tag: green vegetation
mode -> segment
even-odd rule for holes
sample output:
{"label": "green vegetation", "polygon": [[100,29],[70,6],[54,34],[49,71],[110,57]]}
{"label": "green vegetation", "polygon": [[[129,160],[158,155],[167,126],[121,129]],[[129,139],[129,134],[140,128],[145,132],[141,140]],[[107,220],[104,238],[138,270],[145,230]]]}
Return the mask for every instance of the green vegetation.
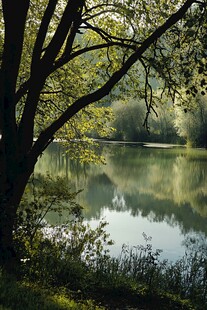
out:
{"label": "green vegetation", "polygon": [[100,310],[104,308],[96,306],[92,300],[87,300],[82,302],[78,302],[73,299],[72,293],[66,291],[65,289],[48,287],[47,288],[30,282],[24,281],[17,281],[10,276],[6,276],[1,274],[0,277],[0,286],[1,290],[0,297],[0,310],[10,310],[14,309],[19,310],[25,309],[32,310],[41,309],[46,310],[64,310],[68,309],[81,310]]}
{"label": "green vegetation", "polygon": [[[33,295],[36,307],[69,307],[63,304],[72,303],[59,290],[62,286],[67,290],[80,291],[90,297],[92,289],[99,289],[94,298],[103,300],[98,294],[105,292],[112,296],[121,294],[126,291],[130,301],[136,293],[140,299],[142,290],[146,285],[145,302],[147,297],[153,304],[160,292],[153,292],[154,285],[162,292],[173,288],[159,287],[154,277],[158,272],[156,265],[150,261],[150,257],[157,258],[157,253],[153,254],[148,246],[144,256],[140,257],[133,253],[118,261],[111,259],[104,249],[104,244],[109,244],[103,223],[94,231],[84,224],[80,214],[79,206],[73,201],[77,193],[69,194],[62,181],[58,180],[61,185],[57,195],[56,188],[46,188],[42,183],[34,191],[40,198],[27,196],[30,190],[28,183],[38,159],[56,137],[69,147],[68,152],[82,161],[95,161],[97,157],[96,150],[88,143],[93,135],[104,137],[110,135],[112,114],[109,106],[113,99],[120,99],[122,93],[129,97],[137,97],[144,101],[147,113],[143,123],[148,130],[150,120],[155,140],[160,135],[166,138],[168,134],[174,136],[174,131],[168,126],[168,114],[165,108],[160,110],[161,120],[159,126],[149,115],[156,110],[160,99],[167,95],[181,107],[181,119],[183,110],[190,109],[189,98],[199,95],[205,96],[206,86],[206,0],[172,0],[148,1],[94,0],[32,0],[2,0],[0,6],[0,197],[0,265],[2,269],[1,284],[6,287],[5,271],[21,278],[20,282],[11,282],[12,291],[8,299],[2,298],[2,306],[14,308],[19,306],[19,298],[23,299],[23,291],[27,303]],[[206,126],[204,106],[200,105],[196,113],[201,114],[200,125],[189,129],[191,134],[185,132],[184,122],[176,124],[181,136],[193,144],[199,145],[206,144]],[[133,119],[133,129],[127,125],[126,137],[123,133],[122,119],[116,119],[119,137],[126,139],[140,139],[144,133],[134,117],[134,112],[143,115],[143,109],[138,110],[132,105],[127,117],[128,125]],[[61,214],[65,198],[68,202],[64,207],[64,212],[70,209],[67,223],[54,227],[48,226],[43,220],[48,211],[55,211]],[[205,295],[198,279],[201,293],[194,280],[195,290],[175,291],[179,298],[189,298],[193,303],[201,300],[205,303]],[[125,263],[134,256],[147,263],[148,268],[145,273],[145,262],[139,271],[144,277],[125,270]],[[40,304],[45,295],[36,289],[38,283],[46,286],[46,296],[45,305]],[[164,301],[159,298],[160,307],[164,303],[167,307],[174,302],[165,294]],[[78,304],[70,307],[93,307],[90,300],[87,305]],[[78,139],[84,140],[84,144],[73,143]],[[50,293],[50,285],[54,290],[53,298]],[[153,91],[152,83],[155,83],[156,92]],[[187,123],[192,123],[192,116]],[[206,282],[202,274],[202,281]],[[159,278],[165,283],[164,278]]]}
{"label": "green vegetation", "polygon": [[169,101],[168,103],[164,102],[155,108],[155,112],[152,111],[148,117],[148,133],[144,125],[146,117],[146,108],[143,101],[138,100],[134,98],[128,98],[124,101],[122,100],[113,102],[112,107],[111,105],[114,115],[114,120],[109,124],[116,130],[111,132],[110,139],[114,140],[144,142],[144,141],[168,143],[187,144],[187,146],[200,147],[207,147],[207,97],[206,96],[197,95],[197,96],[190,98],[187,107],[183,106],[178,99],[174,106]]}
{"label": "green vegetation", "polygon": [[[20,310],[25,308],[30,309],[114,309],[123,309],[123,307],[140,307],[152,310],[155,304],[157,309],[202,309],[206,302],[206,248],[199,254],[190,250],[185,257],[173,265],[166,262],[159,261],[160,250],[153,252],[149,237],[145,236],[145,245],[130,249],[124,246],[120,257],[116,259],[99,251],[103,244],[99,241],[103,236],[105,241],[104,225],[100,224],[96,230],[87,230],[84,224],[73,229],[72,251],[65,242],[65,231],[54,233],[52,239],[44,236],[36,238],[29,260],[22,261],[20,280],[16,281],[1,274],[0,279],[0,304],[11,309]],[[93,254],[80,259],[80,256],[90,249],[89,242],[92,247],[98,243],[98,248],[93,250]]]}
{"label": "green vegetation", "polygon": [[112,108],[114,115],[114,120],[110,124],[116,130],[111,133],[110,138],[114,140],[146,142],[146,141],[168,143],[182,143],[183,141],[178,135],[174,126],[175,114],[172,105],[166,103],[157,107],[156,112],[152,112],[148,117],[147,123],[148,125],[148,132],[144,124],[146,117],[146,108],[145,103],[134,98],[133,100],[132,98],[124,101],[117,101],[112,103]]}
{"label": "green vegetation", "polygon": [[176,106],[175,109],[176,117],[174,121],[177,131],[180,136],[185,138],[188,145],[197,147],[201,146],[207,148],[207,96],[199,96],[197,95],[189,104],[188,110],[183,110],[180,106]]}
{"label": "green vegetation", "polygon": [[[161,250],[158,249],[154,251],[152,247],[151,238],[143,234],[145,244],[131,248],[123,245],[122,252],[118,258],[110,257],[108,246],[113,243],[105,231],[106,222],[100,222],[97,228],[92,229],[82,219],[80,206],[73,202],[76,194],[72,194],[67,189],[63,179],[54,180],[53,187],[49,180],[41,179],[41,186],[33,188],[34,182],[29,187],[24,203],[18,217],[20,222],[16,229],[15,240],[19,257],[21,258],[17,278],[0,272],[0,305],[5,309],[17,310],[28,309],[83,309],[88,310],[97,309],[129,309],[134,307],[144,309],[160,309],[176,309],[191,310],[196,309],[200,310],[207,305],[206,287],[207,283],[206,268],[207,264],[206,247],[197,240],[186,240],[186,255],[174,264],[160,259]],[[66,207],[68,214],[68,221],[51,227],[41,216],[51,210],[60,213],[63,200],[68,196]],[[46,186],[50,189],[50,196],[45,190]],[[32,208],[36,212],[30,212],[30,203]],[[62,191],[60,193],[58,182],[61,187]]]}
{"label": "green vegetation", "polygon": [[[55,137],[65,141],[74,157],[80,155],[81,160],[95,161],[97,157],[93,149],[74,144],[74,139],[88,139],[94,132],[102,137],[110,134],[111,109],[107,106],[116,98],[120,99],[123,93],[127,96],[140,98],[145,101],[146,110],[145,127],[148,128],[148,117],[156,108],[162,96],[168,96],[174,101],[178,99],[185,106],[190,95],[194,96],[196,92],[203,94],[206,84],[205,78],[206,70],[206,0],[199,1],[193,0],[165,0],[150,2],[145,0],[141,1],[102,0],[101,4],[99,0],[41,0],[41,6],[39,1],[2,0],[0,6],[1,33],[0,38],[0,161],[0,265],[9,271],[15,259],[13,240],[13,232],[20,202],[29,179],[40,156]],[[180,97],[181,90],[188,96]],[[194,84],[198,77],[199,82],[196,88]],[[15,10],[22,13],[14,15]],[[190,63],[193,71],[188,70]],[[153,87],[157,89],[154,95]]]}

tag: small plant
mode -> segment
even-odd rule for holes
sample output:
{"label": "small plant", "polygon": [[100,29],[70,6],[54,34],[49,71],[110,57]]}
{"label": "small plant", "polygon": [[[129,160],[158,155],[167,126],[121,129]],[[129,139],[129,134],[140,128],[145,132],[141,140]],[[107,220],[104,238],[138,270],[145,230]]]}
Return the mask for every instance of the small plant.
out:
{"label": "small plant", "polygon": [[121,254],[119,258],[122,272],[129,275],[138,282],[144,282],[147,286],[150,293],[156,285],[159,277],[159,273],[166,263],[166,261],[163,262],[159,261],[160,253],[161,255],[162,250],[158,249],[154,251],[150,242],[152,238],[143,233],[145,244],[132,247],[126,246],[128,245],[123,245]]}
{"label": "small plant", "polygon": [[[16,247],[18,254],[21,259],[21,274],[28,276],[31,280],[54,285],[66,285],[75,289],[87,284],[87,276],[90,272],[88,271],[96,268],[97,262],[100,258],[109,259],[109,251],[106,246],[113,244],[105,230],[107,224],[103,219],[95,229],[92,229],[89,224],[84,222],[82,215],[82,207],[75,202],[75,198],[79,192],[72,193],[68,187],[66,180],[61,178],[52,179],[48,175],[47,178],[32,179],[21,205],[16,224],[15,237]],[[45,221],[45,217],[50,211],[58,213],[60,219],[64,211],[64,220],[61,224],[55,225],[51,225]]]}
{"label": "small plant", "polygon": [[166,289],[178,294],[184,298],[190,298],[193,302],[195,304],[202,307],[205,305],[207,306],[207,245],[205,240],[200,238],[192,238],[190,237],[185,239],[186,252],[184,256],[173,265],[167,267],[165,273],[165,277]]}
{"label": "small plant", "polygon": [[71,192],[66,180],[63,178],[58,177],[53,179],[48,175],[44,177],[40,175],[36,178],[32,177],[27,187],[18,212],[16,222],[14,234],[16,249],[19,257],[24,261],[30,258],[31,251],[35,248],[37,239],[43,237],[43,229],[50,226],[51,229],[53,226],[48,224],[45,219],[46,215],[50,212],[54,212],[61,217],[64,211],[71,221],[76,217],[81,216],[82,207],[76,203],[75,199],[79,192]]}

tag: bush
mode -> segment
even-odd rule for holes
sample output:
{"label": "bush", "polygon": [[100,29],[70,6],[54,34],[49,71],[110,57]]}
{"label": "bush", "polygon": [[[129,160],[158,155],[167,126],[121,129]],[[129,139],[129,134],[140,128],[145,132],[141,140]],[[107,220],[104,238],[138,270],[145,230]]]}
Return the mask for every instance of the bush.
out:
{"label": "bush", "polygon": [[207,96],[201,96],[197,95],[193,100],[189,102],[189,108],[184,108],[178,104],[175,107],[176,117],[174,122],[177,132],[181,137],[185,138],[188,146],[201,147],[207,147]]}

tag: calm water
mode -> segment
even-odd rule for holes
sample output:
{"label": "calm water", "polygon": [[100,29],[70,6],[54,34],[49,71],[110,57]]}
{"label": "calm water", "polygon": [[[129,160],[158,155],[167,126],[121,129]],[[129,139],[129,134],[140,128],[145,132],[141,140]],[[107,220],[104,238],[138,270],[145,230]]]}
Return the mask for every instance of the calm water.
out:
{"label": "calm water", "polygon": [[[45,152],[39,161],[36,168],[37,173],[49,173],[54,176],[66,176],[70,187],[74,190],[84,189],[82,193],[78,195],[78,202],[84,206],[85,219],[90,222],[93,227],[97,226],[98,221],[103,218],[109,222],[107,229],[115,243],[111,248],[112,255],[119,255],[123,243],[130,245],[144,244],[143,232],[152,237],[153,248],[163,249],[162,257],[175,261],[184,254],[185,249],[182,243],[187,236],[199,236],[200,240],[206,239],[207,233],[207,151],[202,149],[188,149],[175,147],[171,149],[154,147],[142,147],[138,145],[101,145],[101,149],[106,160],[106,165],[81,164],[77,161],[69,159],[67,155],[63,154],[63,150],[58,143],[53,143]],[[47,220],[54,223],[56,219],[51,213]]]}

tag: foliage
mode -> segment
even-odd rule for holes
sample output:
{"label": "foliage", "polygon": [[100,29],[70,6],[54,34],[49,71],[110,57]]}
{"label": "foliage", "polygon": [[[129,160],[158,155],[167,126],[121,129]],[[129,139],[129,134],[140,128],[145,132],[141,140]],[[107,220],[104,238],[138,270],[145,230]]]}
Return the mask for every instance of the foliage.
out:
{"label": "foliage", "polygon": [[[151,112],[150,115],[146,116],[146,107],[145,102],[142,100],[139,101],[135,98],[130,98],[123,101],[119,101],[113,102],[112,107],[115,117],[114,121],[110,124],[115,128],[115,132],[111,134],[111,138],[116,140],[131,141],[140,141],[163,142],[174,143],[179,140],[173,125],[174,115],[172,104],[168,104],[168,109],[166,102],[161,105],[157,103],[156,110]],[[147,119],[148,133],[145,126],[146,117]]]}
{"label": "foliage", "polygon": [[[140,294],[151,296],[159,295],[162,300],[169,298],[168,302],[174,300],[173,307],[177,301],[181,309],[203,309],[207,304],[206,283],[207,279],[206,274],[206,264],[207,260],[206,253],[206,247],[196,239],[186,239],[186,252],[184,257],[173,264],[165,260],[160,259],[161,249],[153,250],[150,237],[143,233],[145,241],[145,245],[134,246],[133,248],[123,245],[122,251],[120,257],[105,261],[100,265],[97,274],[99,280],[102,286],[108,287],[108,285],[113,286],[114,290],[120,289],[126,291],[126,287],[135,289]],[[197,244],[201,244],[200,248]]]}
{"label": "foliage", "polygon": [[123,101],[117,101],[112,104],[112,108],[115,115],[115,118],[112,124],[116,131],[112,133],[111,138],[116,140],[131,141],[144,141],[148,140],[148,135],[146,130],[143,125],[146,113],[145,109],[146,109],[145,105],[141,102],[139,103],[134,100],[127,100]]}
{"label": "foliage", "polygon": [[180,136],[185,138],[188,144],[192,146],[202,146],[207,147],[207,101],[206,96],[197,96],[189,102],[188,108],[184,108],[178,105],[175,105],[175,109],[176,117],[174,121],[176,130]]}
{"label": "foliage", "polygon": [[29,249],[33,247],[34,240],[41,230],[46,224],[44,218],[48,212],[56,212],[60,216],[65,212],[71,214],[75,216],[79,216],[81,212],[81,208],[75,201],[78,192],[71,193],[66,181],[64,178],[57,177],[56,179],[52,179],[48,174],[46,177],[39,175],[36,177],[33,176],[29,182],[17,214],[17,219],[15,225],[16,229],[15,230],[16,248],[17,246],[18,255],[22,258],[27,257]]}
{"label": "foliage", "polygon": [[[79,192],[71,193],[66,180],[62,178],[57,178],[54,180],[47,176],[46,178],[38,179],[33,178],[29,185],[19,210],[16,224],[15,239],[16,250],[21,261],[20,272],[23,274],[28,272],[32,281],[36,280],[42,283],[54,285],[56,282],[60,285],[69,285],[75,288],[77,283],[81,280],[86,281],[87,269],[95,265],[98,257],[108,257],[108,251],[104,247],[113,243],[105,231],[106,222],[102,220],[96,229],[91,229],[89,224],[85,223],[81,214],[81,206],[77,204],[74,199]],[[49,212],[54,212],[61,217],[64,213],[64,222],[60,222],[55,225],[50,225],[46,222],[45,217]]]}
{"label": "foliage", "polygon": [[[14,92],[15,96],[7,100],[13,100],[16,108],[12,110],[14,125],[19,128],[18,133],[14,130],[12,134],[23,146],[20,161],[32,149],[34,165],[37,158],[54,137],[69,141],[76,138],[82,139],[88,135],[88,131],[95,130],[99,135],[104,136],[111,131],[106,127],[110,117],[110,113],[106,106],[110,101],[108,95],[115,85],[118,88],[111,95],[120,95],[123,91],[131,93],[133,84],[135,95],[145,99],[148,115],[153,107],[151,80],[157,71],[156,61],[163,62],[163,71],[168,69],[166,58],[171,49],[165,52],[165,63],[163,59],[162,46],[166,47],[165,40],[172,40],[171,36],[166,34],[165,39],[158,42],[159,38],[181,18],[194,1],[156,1],[151,5],[146,1],[113,1],[109,4],[106,0],[101,4],[97,1],[83,1],[67,3],[67,1],[41,1],[41,6],[36,0],[30,3],[26,2],[21,6],[24,13],[20,18],[21,28],[17,27],[16,32],[22,39],[16,42],[13,36],[5,36],[6,43],[15,45],[18,52],[18,58],[13,60],[16,75],[13,87],[8,94]],[[10,15],[3,14],[6,10],[10,11],[5,2],[1,9],[3,24],[10,24]],[[2,63],[7,69],[7,57],[13,57],[8,50],[3,54]],[[36,144],[32,145],[33,137],[37,138]],[[67,13],[75,13],[67,19]],[[178,15],[173,15],[179,7]],[[167,79],[166,73],[160,77]],[[203,6],[197,3],[198,10]],[[14,71],[10,70],[11,78]],[[96,105],[97,100],[102,104]],[[128,71],[128,75],[121,81]],[[133,66],[138,60],[138,65]]]}
{"label": "foliage", "polygon": [[[175,306],[181,309],[201,309],[207,302],[206,287],[207,283],[206,272],[206,248],[201,241],[200,247],[197,240],[186,240],[186,255],[174,264],[160,258],[161,249],[154,250],[151,243],[151,238],[143,233],[145,244],[130,248],[124,244],[119,257],[114,258],[109,255],[109,251],[106,246],[113,244],[105,230],[106,223],[102,221],[97,228],[91,229],[89,225],[82,220],[79,206],[75,204],[73,209],[74,197],[69,195],[67,210],[69,216],[68,221],[58,225],[50,226],[42,220],[42,213],[46,204],[46,212],[53,210],[59,212],[63,197],[68,197],[69,192],[63,179],[56,180],[52,186],[52,179],[38,181],[32,197],[27,193],[24,207],[30,198],[30,203],[36,204],[36,216],[29,218],[29,222],[34,224],[27,227],[26,223],[30,213],[26,209],[24,214],[19,214],[20,220],[16,235],[16,241],[21,259],[20,277],[23,281],[15,283],[8,279],[6,281],[1,277],[0,285],[5,288],[1,290],[0,301],[3,305],[10,307],[15,304],[17,309],[30,305],[30,301],[33,300],[33,305],[47,309],[91,309],[95,309],[94,303],[89,302],[80,304],[72,300],[70,290],[74,291],[76,298],[93,299],[99,300],[103,304],[111,303],[110,299],[113,299],[113,304],[119,305],[120,295],[124,293],[126,305],[133,304],[144,304],[150,306],[155,303],[162,309],[167,306],[173,310]],[[49,197],[43,195],[45,190],[42,184],[46,184],[50,193]],[[41,283],[41,290],[36,287]],[[102,294],[109,296],[103,299]],[[57,184],[61,184],[61,192]],[[192,301],[195,307],[191,306]],[[63,196],[58,195],[63,192]]]}
{"label": "foliage", "polygon": [[16,280],[10,276],[6,275],[6,276],[1,273],[0,276],[0,286],[1,290],[0,295],[0,310],[9,310],[13,309],[20,310],[24,309],[33,310],[39,309],[50,310],[100,310],[105,308],[96,305],[92,300],[76,301],[71,294],[63,289],[56,289],[49,287],[45,287],[38,285],[33,284],[25,281],[20,281],[16,282]]}
{"label": "foliage", "polygon": [[[84,94],[91,91],[91,88],[99,87],[108,77],[114,70],[118,69],[123,57],[127,56],[129,51],[120,47],[109,46],[107,52],[107,58],[105,50],[92,50],[72,60],[57,72],[53,72],[45,85],[40,97],[40,104],[36,114],[36,125],[35,136],[37,136],[50,125],[51,118],[59,117],[64,110],[77,98]],[[119,84],[116,90],[112,93],[110,97],[103,101],[103,106],[94,104],[84,108],[61,128],[54,136],[66,144],[70,144],[69,151],[72,157],[78,157],[83,161],[93,161],[97,159],[95,152],[91,151],[91,141],[88,136],[102,137],[106,137],[111,134],[112,129],[107,125],[111,119],[111,109],[105,106],[111,103],[112,98],[122,96],[122,92],[131,94],[132,87],[136,87],[140,98],[144,98],[146,95],[144,90],[146,69],[141,65],[136,66],[129,78],[125,77],[123,82]],[[163,13],[159,16],[161,7],[163,4],[166,10],[173,10],[173,6],[169,4],[158,3],[150,7],[144,2],[134,4],[130,3],[123,5],[116,3],[111,6],[111,10],[117,14],[117,20],[114,21],[110,14],[106,15],[107,25],[103,20],[98,18],[96,22],[100,28],[109,30],[107,26],[110,22],[111,28],[109,36],[123,37],[135,43],[135,36],[145,30],[142,25],[136,25],[136,30],[133,40],[131,32],[135,30],[136,17],[132,10],[136,9],[138,14],[142,16],[144,22],[152,24],[153,19],[154,27],[158,27],[158,21],[163,22],[167,15]],[[75,42],[81,46],[93,45],[102,43],[104,38],[104,34],[96,33],[97,28],[89,26],[87,21],[88,30],[85,26],[79,35],[78,34]],[[32,8],[29,26],[32,27],[34,39],[38,31],[37,23],[34,19],[34,14],[37,20],[42,18],[44,7],[36,11],[35,3]],[[33,43],[31,35],[26,37],[25,55],[32,54]],[[134,23],[133,28],[131,19],[130,25],[127,17],[123,25],[121,21],[118,23],[119,14],[128,14]],[[75,139],[81,139],[90,143],[83,148],[70,142]],[[26,55],[23,59],[24,74],[27,67],[28,74],[29,74],[28,60]],[[144,136],[148,136],[142,127],[144,116],[137,125],[141,130]],[[17,106],[19,114],[19,122],[23,107],[22,102]],[[53,32],[55,28],[56,20],[54,17],[54,27],[49,28],[48,33]],[[130,81],[136,71],[136,80]],[[133,130],[136,132],[132,135],[137,136],[137,130]],[[84,84],[84,92],[82,92],[82,84]],[[59,15],[62,11],[59,6]],[[50,34],[47,39],[49,43]],[[99,11],[97,6],[97,16]],[[122,121],[127,123],[127,119]],[[129,28],[127,30],[126,23]],[[144,33],[145,37],[148,34]]]}
{"label": "foliage", "polygon": [[[205,94],[206,82],[206,77],[205,73],[206,69],[206,15],[207,13],[205,1],[199,6],[193,5],[182,20],[171,28],[168,32],[163,35],[161,40],[159,40],[155,43],[156,51],[150,55],[148,52],[144,60],[147,68],[151,66],[155,71],[150,72],[163,79],[164,84],[161,83],[161,89],[164,85],[164,89],[168,90],[168,94],[173,100],[179,99],[181,105],[188,107],[189,99],[196,96],[196,94]],[[187,99],[182,93],[183,87],[187,95]],[[165,41],[165,48],[162,46]]]}
{"label": "foliage", "polygon": [[[2,297],[2,302],[10,306],[12,301],[17,303],[17,295],[19,296],[18,302],[23,302],[27,303],[31,298],[31,293],[37,296],[38,304],[42,302],[42,298],[38,295],[44,293],[44,303],[49,302],[51,308],[52,306],[51,302],[57,302],[64,310],[76,305],[71,299],[67,292],[72,289],[77,292],[76,299],[81,294],[85,299],[88,295],[99,300],[103,304],[110,304],[113,299],[112,304],[119,305],[119,301],[123,303],[121,296],[123,293],[125,297],[125,303],[138,305],[139,304],[146,305],[150,308],[156,302],[158,309],[162,309],[167,306],[171,309],[175,309],[175,306],[181,309],[201,309],[206,303],[205,291],[206,285],[204,278],[200,277],[202,273],[205,278],[205,264],[206,256],[205,251],[199,252],[199,255],[191,248],[182,259],[174,264],[170,264],[166,261],[161,261],[159,257],[161,252],[160,250],[153,250],[150,241],[152,239],[143,234],[145,239],[146,244],[135,247],[131,249],[124,245],[120,257],[116,258],[111,258],[105,255],[95,256],[89,264],[85,261],[75,260],[68,259],[67,254],[60,258],[55,257],[55,252],[63,250],[60,242],[55,250],[49,242],[44,243],[44,250],[38,258],[39,262],[38,266],[30,265],[31,270],[24,269],[26,278],[45,285],[46,289],[37,290],[35,284],[28,284],[24,282],[20,286],[15,284],[16,288],[7,281],[10,288],[12,288],[13,296],[10,295],[10,302],[7,301],[9,289]],[[44,279],[40,271],[44,268],[40,266],[45,264]],[[34,276],[33,267],[38,268],[39,272]],[[20,289],[26,290],[26,294],[22,298]],[[56,289],[54,289],[64,286],[65,290],[58,289],[58,294],[55,293]],[[47,287],[52,284],[53,288],[49,293]],[[62,270],[62,274],[58,272],[57,269]],[[193,307],[189,300],[193,301],[194,307]],[[105,298],[100,298],[103,293]],[[189,247],[192,241],[188,241]],[[197,241],[193,241],[195,245]],[[30,293],[27,292],[29,288]],[[36,296],[34,300],[36,302]]]}
{"label": "foliage", "polygon": [[183,105],[181,100],[177,99],[174,105],[168,102],[160,101],[161,105],[157,104],[154,112],[152,111],[147,117],[148,134],[145,127],[146,115],[146,108],[145,104],[142,100],[138,102],[134,99],[125,99],[125,101],[117,101],[112,104],[112,107],[115,117],[111,124],[116,129],[111,135],[111,139],[127,141],[149,141],[153,142],[182,143],[186,141],[188,146],[201,147],[206,147],[207,143],[207,139],[206,124],[207,116],[206,112],[207,108],[206,102],[206,95],[197,95],[194,97],[187,97],[183,94],[182,98],[186,98],[185,100],[188,100],[188,104]]}

